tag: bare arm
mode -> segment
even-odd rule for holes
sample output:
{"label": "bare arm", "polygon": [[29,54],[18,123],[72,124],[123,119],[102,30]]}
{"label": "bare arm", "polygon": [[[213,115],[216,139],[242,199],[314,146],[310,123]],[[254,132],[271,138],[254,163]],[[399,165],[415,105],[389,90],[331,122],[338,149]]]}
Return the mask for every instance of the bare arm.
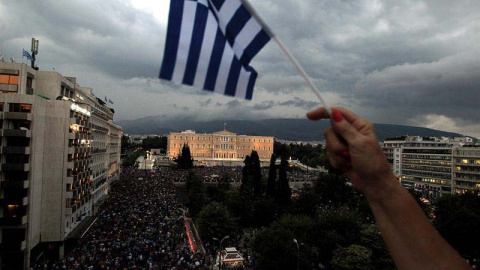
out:
{"label": "bare arm", "polygon": [[[331,119],[332,127],[325,132],[325,138],[327,145],[327,156],[334,167],[343,170],[354,186],[365,195],[369,203],[385,242],[398,269],[471,269],[464,259],[442,238],[430,223],[421,209],[410,194],[400,185],[391,171],[390,167],[380,147],[372,124],[343,108],[334,108]],[[325,109],[321,108],[307,114],[308,118],[314,120],[330,118]]]}

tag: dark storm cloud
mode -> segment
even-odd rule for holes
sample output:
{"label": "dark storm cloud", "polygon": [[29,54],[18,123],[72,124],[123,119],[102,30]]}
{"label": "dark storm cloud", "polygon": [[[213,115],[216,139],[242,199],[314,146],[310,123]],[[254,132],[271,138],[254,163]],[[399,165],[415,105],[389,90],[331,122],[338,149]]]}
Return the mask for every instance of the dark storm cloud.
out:
{"label": "dark storm cloud", "polygon": [[[357,96],[361,98],[363,105],[388,109],[403,109],[405,117],[412,117],[421,114],[432,114],[447,115],[454,118],[461,118],[474,123],[480,122],[480,114],[478,110],[480,99],[478,92],[480,88],[480,58],[472,58],[473,53],[464,53],[447,57],[435,62],[428,63],[406,64],[390,67],[383,70],[373,72],[363,77],[356,85]],[[477,55],[480,56],[480,49]]]}
{"label": "dark storm cloud", "polygon": [[[454,121],[459,129],[472,130],[480,120],[480,115],[476,109],[478,102],[480,45],[480,1],[470,0],[447,1],[441,0],[400,0],[394,1],[372,0],[344,1],[309,0],[250,0],[253,6],[297,58],[331,105],[345,105],[375,122],[437,126]],[[304,81],[272,40],[250,63],[259,73],[252,103],[227,99],[209,92],[159,81],[157,77],[163,55],[163,47],[166,28],[151,13],[134,8],[128,0],[82,1],[38,1],[16,0],[0,2],[0,53],[5,53],[7,59],[15,53],[17,60],[22,48],[28,49],[31,36],[40,39],[40,51],[37,62],[41,69],[50,71],[54,67],[64,75],[74,75],[82,85],[91,86],[101,95],[115,92],[118,115],[124,117],[132,115],[140,116],[164,114],[181,114],[185,112],[184,107],[190,108],[190,113],[205,118],[223,118],[227,115],[249,118],[304,115],[303,111],[318,106]],[[168,0],[160,0],[163,5]]]}
{"label": "dark storm cloud", "polygon": [[[58,66],[63,62],[82,64],[93,70],[102,72],[117,78],[148,77],[156,77],[159,71],[161,51],[164,35],[164,29],[149,15],[134,9],[130,4],[121,1],[36,1],[16,0],[16,1],[3,1],[4,8],[8,10],[7,16],[3,19],[7,30],[2,36],[1,40],[6,48],[21,33],[22,37],[27,37],[24,47],[30,44],[28,38],[35,37],[40,40],[40,47],[37,64],[41,67],[47,58]],[[19,48],[8,48],[13,51]]]}

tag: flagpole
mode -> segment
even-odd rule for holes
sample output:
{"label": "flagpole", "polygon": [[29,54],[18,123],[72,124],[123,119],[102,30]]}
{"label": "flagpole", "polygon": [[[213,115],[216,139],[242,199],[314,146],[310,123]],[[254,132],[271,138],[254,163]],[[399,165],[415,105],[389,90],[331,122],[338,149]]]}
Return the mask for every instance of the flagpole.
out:
{"label": "flagpole", "polygon": [[332,113],[331,108],[327,105],[325,101],[322,97],[319,90],[314,84],[311,79],[306,72],[293,55],[289,51],[283,43],[278,37],[271,29],[261,18],[247,0],[240,0],[244,6],[250,13],[259,23],[263,29],[271,38],[275,40],[281,49],[287,56],[294,66],[296,67],[300,74],[306,81],[323,106],[327,111],[330,116]]}

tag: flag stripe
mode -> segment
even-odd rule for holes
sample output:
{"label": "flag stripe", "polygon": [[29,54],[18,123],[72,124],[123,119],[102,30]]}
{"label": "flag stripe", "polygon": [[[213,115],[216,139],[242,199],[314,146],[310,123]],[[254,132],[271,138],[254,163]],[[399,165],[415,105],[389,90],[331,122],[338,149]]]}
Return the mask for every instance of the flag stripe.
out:
{"label": "flag stripe", "polygon": [[164,79],[171,80],[176,61],[177,54],[179,42],[179,38],[181,29],[181,23],[183,15],[183,9],[184,1],[171,1],[170,5],[169,20],[167,31],[167,38],[165,46],[164,55],[163,61],[159,77]]}
{"label": "flag stripe", "polygon": [[237,86],[237,91],[235,95],[238,97],[245,98],[246,98],[246,94],[248,85],[249,83],[250,73],[249,73],[242,67],[241,71],[240,72],[238,81]]}
{"label": "flag stripe", "polygon": [[240,62],[244,64],[244,65],[248,65],[253,57],[267,44],[270,39],[270,38],[266,32],[262,29],[255,37],[250,44],[246,47],[240,60]]}
{"label": "flag stripe", "polygon": [[233,1],[229,0],[231,1],[226,1],[218,11],[219,25],[220,28],[224,34],[226,33],[226,29],[227,25],[231,20],[235,14],[236,13],[237,9],[241,7],[241,3],[237,0]]}
{"label": "flag stripe", "polygon": [[247,92],[245,98],[246,99],[251,100],[253,96],[253,91],[254,87],[257,77],[257,73],[253,68],[247,67],[247,71],[248,70],[251,72],[247,88]]}
{"label": "flag stripe", "polygon": [[236,11],[229,23],[227,25],[225,35],[230,45],[232,45],[237,41],[235,40],[237,36],[242,30],[249,20],[250,20],[251,16],[246,9],[242,6],[240,6]]}
{"label": "flag stripe", "polygon": [[195,80],[193,85],[196,87],[203,88],[204,87],[207,75],[208,67],[207,65],[202,65],[202,63],[209,63],[211,58],[214,46],[215,38],[214,38],[217,32],[217,25],[216,20],[211,11],[208,15],[204,36],[204,40],[202,46],[201,52],[199,58],[199,65],[196,73]]}
{"label": "flag stripe", "polygon": [[237,58],[233,58],[230,69],[225,89],[225,95],[234,96],[235,96],[235,94],[237,89],[237,85],[240,73],[242,67],[240,63]]}
{"label": "flag stripe", "polygon": [[248,60],[248,58],[243,59],[243,55],[245,50],[250,43],[254,40],[258,33],[262,30],[260,26],[254,19],[250,19],[243,29],[241,31],[236,37],[234,42],[233,47],[235,54],[240,60],[242,64],[246,65],[249,63],[243,61]]}
{"label": "flag stripe", "polygon": [[226,0],[210,0],[211,3],[215,6],[216,10],[220,10],[222,6],[225,1]]}
{"label": "flag stripe", "polygon": [[[217,81],[215,87],[214,92],[222,94],[225,94],[226,87],[227,81],[234,56],[233,50],[229,49],[224,49],[220,64],[219,71],[217,78]],[[226,48],[229,45],[227,44]]]}
{"label": "flag stripe", "polygon": [[192,35],[192,39],[190,45],[187,62],[186,69],[183,79],[183,83],[189,85],[193,85],[196,73],[203,41],[207,22],[208,13],[208,8],[202,5],[197,5],[195,17],[195,22]]}
{"label": "flag stripe", "polygon": [[216,81],[224,49],[226,44],[225,39],[222,32],[218,28],[217,31],[211,58],[209,63],[207,75],[204,88],[207,90],[213,91],[215,89]]}
{"label": "flag stripe", "polygon": [[190,19],[196,14],[197,3],[192,1],[186,1],[184,7],[184,15],[182,19],[180,37],[180,42],[178,47],[177,58],[177,62],[174,69],[172,80],[178,82],[182,82],[185,73],[187,60],[188,60],[188,55],[192,38],[194,24],[195,20]]}

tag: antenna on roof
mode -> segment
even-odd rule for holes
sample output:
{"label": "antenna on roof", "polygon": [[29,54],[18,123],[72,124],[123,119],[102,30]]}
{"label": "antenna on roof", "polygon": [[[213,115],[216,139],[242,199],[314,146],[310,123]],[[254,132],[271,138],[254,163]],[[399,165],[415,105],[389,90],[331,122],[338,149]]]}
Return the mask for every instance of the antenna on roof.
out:
{"label": "antenna on roof", "polygon": [[35,67],[36,56],[38,53],[39,41],[34,38],[32,38],[31,50],[32,54],[31,67],[36,70],[40,69],[37,67]]}
{"label": "antenna on roof", "polygon": [[11,56],[10,59],[11,63],[15,63],[15,60],[13,56]]}

